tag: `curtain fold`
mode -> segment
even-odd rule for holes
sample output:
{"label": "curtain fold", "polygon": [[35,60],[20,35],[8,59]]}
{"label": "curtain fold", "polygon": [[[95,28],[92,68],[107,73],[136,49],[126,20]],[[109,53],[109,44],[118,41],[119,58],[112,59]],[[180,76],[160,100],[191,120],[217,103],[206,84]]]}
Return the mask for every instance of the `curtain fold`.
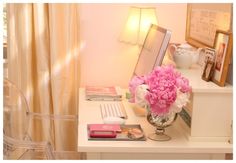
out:
{"label": "curtain fold", "polygon": [[[15,83],[23,91],[29,105],[30,111],[38,113],[60,115],[77,115],[78,102],[79,72],[79,25],[78,4],[21,4],[7,4],[8,32],[8,51],[9,73],[9,79]],[[52,142],[56,150],[77,150],[77,122],[45,119],[41,120],[33,120],[31,125],[32,135],[33,139],[38,141],[45,140]]]}

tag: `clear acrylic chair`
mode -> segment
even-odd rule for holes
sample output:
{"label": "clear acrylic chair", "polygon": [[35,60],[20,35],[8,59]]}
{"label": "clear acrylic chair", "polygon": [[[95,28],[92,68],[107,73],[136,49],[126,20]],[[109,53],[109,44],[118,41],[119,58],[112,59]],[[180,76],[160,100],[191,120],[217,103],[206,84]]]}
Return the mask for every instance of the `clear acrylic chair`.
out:
{"label": "clear acrylic chair", "polygon": [[57,151],[54,149],[53,142],[48,140],[36,141],[32,139],[30,125],[33,120],[42,121],[45,123],[49,122],[54,121],[77,123],[77,116],[71,115],[49,115],[37,113],[30,112],[28,104],[26,99],[21,90],[16,87],[16,85],[11,82],[7,79],[4,79],[4,96],[3,123],[3,155],[4,159],[38,159],[36,160],[43,159],[78,159],[80,155],[75,151]]}

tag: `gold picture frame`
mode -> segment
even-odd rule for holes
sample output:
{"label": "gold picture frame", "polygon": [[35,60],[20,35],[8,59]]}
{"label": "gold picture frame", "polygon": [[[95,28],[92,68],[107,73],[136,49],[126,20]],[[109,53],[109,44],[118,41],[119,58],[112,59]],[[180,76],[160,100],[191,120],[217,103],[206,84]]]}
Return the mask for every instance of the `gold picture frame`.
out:
{"label": "gold picture frame", "polygon": [[186,33],[185,38],[187,42],[193,46],[198,47],[204,48],[205,47],[209,47],[213,48],[214,44],[214,40],[216,31],[218,29],[226,31],[232,31],[233,4],[231,3],[188,3],[187,6],[187,12],[186,29]]}
{"label": "gold picture frame", "polygon": [[216,51],[216,56],[215,60],[214,73],[212,79],[213,82],[220,86],[224,86],[227,76],[229,65],[231,61],[232,55],[232,49],[233,37],[231,32],[221,31],[223,30],[217,30],[216,32],[214,44],[214,47]]}

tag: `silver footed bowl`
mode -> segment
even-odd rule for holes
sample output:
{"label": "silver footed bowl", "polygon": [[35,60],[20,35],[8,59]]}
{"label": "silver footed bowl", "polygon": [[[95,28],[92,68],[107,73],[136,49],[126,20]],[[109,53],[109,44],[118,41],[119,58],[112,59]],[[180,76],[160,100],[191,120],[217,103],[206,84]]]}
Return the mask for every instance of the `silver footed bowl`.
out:
{"label": "silver footed bowl", "polygon": [[156,132],[149,135],[148,136],[149,139],[157,141],[166,141],[171,139],[171,137],[165,134],[165,128],[170,126],[175,121],[177,117],[177,113],[171,112],[167,114],[163,115],[155,115],[150,112],[148,112],[147,117],[147,121],[156,128]]}

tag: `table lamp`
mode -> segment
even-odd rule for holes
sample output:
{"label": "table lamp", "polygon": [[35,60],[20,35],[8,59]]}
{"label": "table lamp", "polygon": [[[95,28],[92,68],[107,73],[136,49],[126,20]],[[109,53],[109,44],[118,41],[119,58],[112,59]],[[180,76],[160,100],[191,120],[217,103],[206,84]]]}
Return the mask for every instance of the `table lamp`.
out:
{"label": "table lamp", "polygon": [[149,28],[151,24],[157,24],[156,9],[153,7],[130,7],[128,19],[124,29],[122,32],[120,37],[120,41],[123,42],[133,44],[137,44],[142,46],[143,43],[147,34]]}

